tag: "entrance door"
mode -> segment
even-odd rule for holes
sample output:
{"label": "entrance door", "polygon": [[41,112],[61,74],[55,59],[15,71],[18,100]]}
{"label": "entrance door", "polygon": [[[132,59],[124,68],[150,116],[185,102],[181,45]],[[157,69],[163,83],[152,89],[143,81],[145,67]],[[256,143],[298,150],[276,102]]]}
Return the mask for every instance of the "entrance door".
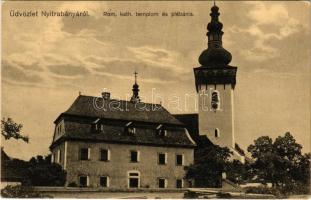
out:
{"label": "entrance door", "polygon": [[128,187],[131,188],[139,188],[140,186],[140,173],[137,171],[130,171],[132,172],[128,172]]}

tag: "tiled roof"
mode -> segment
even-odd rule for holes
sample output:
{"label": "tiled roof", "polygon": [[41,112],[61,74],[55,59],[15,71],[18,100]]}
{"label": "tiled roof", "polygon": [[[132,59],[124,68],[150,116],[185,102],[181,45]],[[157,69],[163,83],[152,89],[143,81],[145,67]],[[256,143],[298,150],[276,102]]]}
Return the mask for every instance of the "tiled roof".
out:
{"label": "tiled roof", "polygon": [[100,97],[87,96],[79,95],[78,97],[66,112],[63,113],[63,114],[83,116],[86,117],[95,117],[102,118],[123,120],[144,122],[172,124],[181,125],[181,123],[175,118],[163,107],[159,104],[141,103],[136,104],[129,101],[118,100],[114,99],[104,100]]}
{"label": "tiled roof", "polygon": [[135,126],[135,134],[131,135],[126,133],[125,128],[121,124],[117,125],[111,125],[103,124],[103,130],[95,131],[92,126],[92,124],[86,124],[78,122],[68,121],[65,120],[65,135],[61,137],[63,138],[75,140],[87,140],[95,142],[123,143],[128,144],[154,145],[159,146],[174,146],[193,147],[196,145],[191,142],[186,133],[184,128],[178,128],[168,129],[166,136],[159,136],[157,130],[151,127],[140,127]]}
{"label": "tiled roof", "polygon": [[[63,119],[65,128],[64,135],[55,138],[51,146],[51,149],[60,142],[64,140],[79,140],[97,142],[119,143],[130,144],[135,144],[157,146],[164,146],[187,147],[192,148],[196,146],[192,141],[190,136],[185,129],[185,125],[179,121],[164,108],[158,104],[152,104],[144,103],[136,104],[131,102],[111,99],[103,101],[103,98],[98,98],[90,96],[84,96],[80,95],[74,102],[67,111],[61,114],[55,121],[56,124],[59,119]],[[127,134],[125,125],[132,121],[131,126],[135,127],[136,131],[133,135]],[[161,125],[167,132],[166,136],[159,136],[157,128]],[[93,102],[97,102],[98,106],[104,105],[104,109],[97,109]],[[98,130],[94,130],[95,122],[98,126]],[[112,103],[111,107],[107,106]]]}

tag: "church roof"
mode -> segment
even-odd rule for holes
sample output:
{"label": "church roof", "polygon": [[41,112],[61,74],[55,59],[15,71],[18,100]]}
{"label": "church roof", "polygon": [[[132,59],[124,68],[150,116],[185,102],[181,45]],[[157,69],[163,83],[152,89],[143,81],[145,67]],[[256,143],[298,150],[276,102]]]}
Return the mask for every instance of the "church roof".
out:
{"label": "church roof", "polygon": [[155,123],[172,124],[177,125],[182,125],[182,123],[180,122],[167,111],[162,105],[158,104],[145,103],[141,102],[139,103],[135,103],[128,101],[112,99],[105,100],[100,97],[89,96],[79,95],[78,97],[70,107],[70,108],[59,116],[55,121],[56,122],[61,116],[66,115],[71,115],[89,117],[94,117],[110,119],[123,120],[144,122]]}

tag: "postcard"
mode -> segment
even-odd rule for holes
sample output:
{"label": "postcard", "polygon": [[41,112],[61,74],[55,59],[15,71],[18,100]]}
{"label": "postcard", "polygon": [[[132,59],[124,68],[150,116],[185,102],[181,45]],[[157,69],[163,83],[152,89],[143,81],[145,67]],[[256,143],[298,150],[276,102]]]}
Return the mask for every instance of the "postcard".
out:
{"label": "postcard", "polygon": [[310,81],[311,51],[310,1],[67,1],[4,1],[2,5],[1,98],[1,190],[2,198],[129,198],[133,199],[148,198],[180,199],[185,198],[310,198]]}

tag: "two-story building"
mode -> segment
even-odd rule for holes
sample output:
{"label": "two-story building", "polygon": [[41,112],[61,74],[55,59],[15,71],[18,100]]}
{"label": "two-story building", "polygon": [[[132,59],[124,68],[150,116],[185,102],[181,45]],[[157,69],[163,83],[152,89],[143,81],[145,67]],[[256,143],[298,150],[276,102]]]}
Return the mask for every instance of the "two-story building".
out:
{"label": "two-story building", "polygon": [[104,187],[124,189],[125,188],[179,188],[188,187],[191,182],[184,180],[185,172],[184,167],[193,163],[194,157],[194,149],[195,145],[184,126],[184,125],[175,118],[162,106],[158,104],[141,103],[138,96],[138,86],[135,80],[133,87],[133,95],[130,101],[111,99],[109,93],[103,93],[101,97],[79,95],[67,111],[61,113],[55,121],[55,130],[52,143],[50,147],[52,154],[52,161],[60,164],[67,172],[67,180],[66,184],[76,184],[83,187]]}

